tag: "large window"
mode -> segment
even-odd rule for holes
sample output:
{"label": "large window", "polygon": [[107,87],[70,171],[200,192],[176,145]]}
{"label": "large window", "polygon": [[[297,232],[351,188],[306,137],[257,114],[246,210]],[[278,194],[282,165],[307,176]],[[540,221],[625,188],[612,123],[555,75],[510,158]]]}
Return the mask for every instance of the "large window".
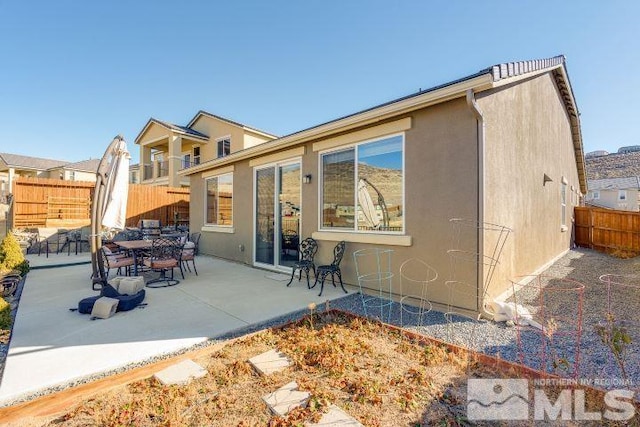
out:
{"label": "large window", "polygon": [[230,138],[227,138],[217,141],[217,156],[218,158],[226,156],[230,154],[231,153]]}
{"label": "large window", "polygon": [[210,178],[206,180],[206,223],[211,225],[228,226],[233,226],[232,206],[233,196],[233,177],[231,173]]}
{"label": "large window", "polygon": [[322,210],[321,214],[322,228],[369,232],[375,231],[388,232],[404,232],[404,188],[403,153],[404,143],[402,134],[373,141],[361,143],[346,149],[324,153],[321,157],[322,171]]}

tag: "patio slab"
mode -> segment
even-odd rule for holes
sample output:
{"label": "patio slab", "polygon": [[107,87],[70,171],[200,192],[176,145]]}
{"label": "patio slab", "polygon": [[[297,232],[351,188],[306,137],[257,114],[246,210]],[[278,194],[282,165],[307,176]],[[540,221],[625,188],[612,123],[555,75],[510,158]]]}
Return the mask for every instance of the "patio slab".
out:
{"label": "patio slab", "polygon": [[[196,260],[199,275],[187,273],[179,285],[167,288],[146,288],[146,307],[118,313],[108,319],[91,321],[90,316],[68,311],[77,306],[79,299],[98,294],[91,287],[91,266],[86,264],[33,270],[29,273],[23,290],[0,388],[0,405],[6,405],[17,400],[43,391],[102,373],[121,369],[155,357],[173,353],[240,328],[271,319],[295,311],[304,309],[312,302],[319,303],[344,296],[341,290],[328,287],[321,298],[304,286],[286,286],[285,276],[206,256],[199,256]],[[65,254],[58,257],[66,263],[72,259]],[[51,265],[51,254],[47,264]]]}

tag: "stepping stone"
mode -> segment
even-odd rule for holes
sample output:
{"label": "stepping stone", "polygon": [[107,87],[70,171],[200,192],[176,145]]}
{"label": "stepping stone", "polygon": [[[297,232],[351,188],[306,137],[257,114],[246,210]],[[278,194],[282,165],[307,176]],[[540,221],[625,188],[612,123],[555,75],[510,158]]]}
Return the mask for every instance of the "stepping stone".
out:
{"label": "stepping stone", "polygon": [[298,386],[295,381],[287,384],[277,390],[262,397],[262,398],[273,413],[280,416],[285,416],[293,409],[301,406],[305,407],[310,396],[310,392],[302,392],[297,390]]}
{"label": "stepping stone", "polygon": [[164,385],[187,385],[192,379],[204,377],[207,373],[207,370],[203,368],[192,360],[188,359],[171,366],[155,374],[154,377]]}
{"label": "stepping stone", "polygon": [[273,349],[252,358],[248,360],[260,374],[265,375],[280,371],[292,365],[292,362],[283,354],[274,349]]}
{"label": "stepping stone", "polygon": [[328,426],[337,427],[364,427],[362,424],[341,409],[335,405],[330,405],[327,413],[322,416],[318,423],[308,423],[304,425],[307,427],[330,427]]}

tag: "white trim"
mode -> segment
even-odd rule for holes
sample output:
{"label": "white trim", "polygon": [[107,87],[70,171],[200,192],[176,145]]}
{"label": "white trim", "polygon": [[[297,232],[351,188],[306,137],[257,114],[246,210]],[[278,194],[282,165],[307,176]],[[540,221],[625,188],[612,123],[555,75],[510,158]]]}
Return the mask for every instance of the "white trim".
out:
{"label": "white trim", "polygon": [[208,225],[206,224],[201,227],[201,231],[204,232],[228,233],[231,233],[229,234],[235,233],[235,227],[233,226],[228,226]]}
{"label": "white trim", "polygon": [[231,140],[231,134],[227,134],[227,135],[215,138],[215,140],[214,140],[216,143],[220,141],[227,140],[225,139]]}
{"label": "white trim", "polygon": [[[321,151],[318,154],[319,179],[318,180],[318,230],[330,232],[347,232],[382,235],[403,235],[406,231],[406,210],[405,155],[405,132],[398,132],[400,133],[391,134],[351,143],[351,144]],[[354,229],[340,228],[324,228],[322,214],[323,209],[322,186],[324,181],[322,156],[352,149],[354,150],[354,178],[358,177],[358,147],[365,144],[377,142],[392,138],[400,135],[402,142],[402,231],[378,231],[372,230],[358,231],[358,217],[357,188],[354,187]]]}
{"label": "white trim", "polygon": [[[302,223],[302,218],[304,214],[303,208],[302,195],[303,184],[302,181],[302,157],[293,157],[285,160],[259,165],[253,167],[253,180],[252,184],[253,190],[253,210],[252,214],[253,218],[253,223],[252,227],[253,235],[252,266],[277,271],[291,273],[291,267],[280,264],[278,255],[281,251],[281,240],[275,238],[282,233],[280,221],[276,221],[276,215],[281,214],[278,210],[279,200],[279,195],[276,190],[281,186],[278,170],[283,167],[291,165],[299,165],[299,171],[300,205],[299,228],[298,233],[301,233]],[[258,171],[271,168],[274,168],[274,177],[273,181],[274,193],[273,207],[274,211],[274,226],[273,230],[274,236],[274,255],[273,264],[267,264],[256,261],[257,243],[257,175]]]}
{"label": "white trim", "polygon": [[[203,227],[226,228],[233,228],[235,220],[235,210],[234,206],[235,202],[235,197],[233,193],[235,193],[235,181],[233,172],[226,173],[222,173],[210,176],[204,179],[204,204],[203,202],[204,210],[204,223]],[[214,223],[207,223],[208,206],[207,181],[219,178],[224,176],[231,176],[232,184],[232,192],[231,221],[231,225],[221,225]]]}
{"label": "white trim", "polygon": [[376,234],[360,232],[357,233],[352,231],[339,231],[317,231],[312,233],[312,237],[317,240],[324,241],[344,241],[352,243],[360,243],[380,245],[401,246],[412,246],[412,236],[406,235],[382,234]]}

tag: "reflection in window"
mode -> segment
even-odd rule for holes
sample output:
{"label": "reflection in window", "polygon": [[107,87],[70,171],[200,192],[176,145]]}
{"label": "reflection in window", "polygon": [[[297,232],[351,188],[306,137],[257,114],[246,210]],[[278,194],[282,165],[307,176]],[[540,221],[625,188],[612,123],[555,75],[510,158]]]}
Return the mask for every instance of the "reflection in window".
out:
{"label": "reflection in window", "polygon": [[233,178],[232,174],[228,174],[207,179],[206,184],[206,190],[207,194],[206,201],[206,223],[214,225],[233,226],[232,210],[233,188]]}
{"label": "reflection in window", "polygon": [[217,156],[218,158],[227,156],[231,153],[230,140],[229,138],[217,141]]}
{"label": "reflection in window", "polygon": [[323,176],[323,201],[322,224],[324,228],[338,228],[365,231],[382,231],[403,232],[403,137],[399,135],[357,145],[351,149],[324,154],[322,158]]}
{"label": "reflection in window", "polygon": [[323,155],[323,184],[322,182],[323,193],[322,197],[323,203],[322,221],[323,227],[330,228],[354,228],[354,220],[355,180],[354,169],[355,149],[351,149],[343,151],[336,152]]}

